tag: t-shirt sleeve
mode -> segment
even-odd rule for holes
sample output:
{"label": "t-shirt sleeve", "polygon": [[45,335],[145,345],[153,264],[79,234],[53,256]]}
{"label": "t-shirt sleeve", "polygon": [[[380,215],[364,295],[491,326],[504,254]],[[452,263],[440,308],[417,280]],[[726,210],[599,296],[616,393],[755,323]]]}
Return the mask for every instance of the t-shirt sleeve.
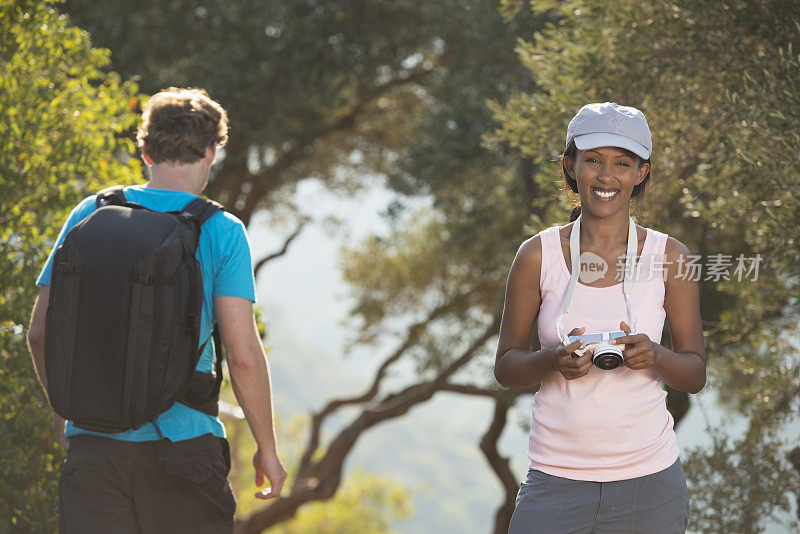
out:
{"label": "t-shirt sleeve", "polygon": [[242,222],[231,216],[227,219],[234,224],[225,224],[224,236],[222,236],[223,247],[219,265],[214,282],[213,297],[230,296],[245,298],[255,302],[255,284],[250,245],[246,230]]}
{"label": "t-shirt sleeve", "polygon": [[50,285],[51,281],[52,264],[55,253],[63,241],[70,229],[94,211],[95,207],[95,194],[83,200],[75,207],[69,215],[59,234],[55,243],[50,252],[45,264],[36,281],[36,286]]}

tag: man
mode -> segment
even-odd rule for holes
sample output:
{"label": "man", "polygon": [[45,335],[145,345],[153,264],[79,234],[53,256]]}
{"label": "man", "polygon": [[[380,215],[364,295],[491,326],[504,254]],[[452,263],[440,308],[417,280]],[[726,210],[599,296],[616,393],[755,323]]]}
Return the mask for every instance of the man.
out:
{"label": "man", "polygon": [[[217,417],[194,409],[177,401],[171,408],[137,428],[112,434],[87,431],[55,415],[54,421],[59,439],[68,449],[59,484],[59,519],[61,532],[110,532],[119,533],[232,532],[235,501],[227,479],[230,461],[224,426]],[[233,389],[259,448],[253,459],[257,487],[267,478],[272,486],[256,493],[256,498],[267,499],[279,496],[287,473],[278,457],[273,420],[269,368],[254,319],[255,290],[249,243],[243,223],[228,213],[219,210],[202,225],[196,256],[201,268],[204,294],[199,338],[201,345],[209,339],[215,321],[219,327]],[[227,143],[227,118],[224,109],[202,90],[170,88],[153,96],[146,104],[137,137],[143,159],[150,169],[150,180],[144,185],[125,187],[126,200],[156,211],[179,211],[204,190],[219,147]],[[47,391],[45,367],[45,331],[53,256],[69,230],[97,209],[94,195],[81,202],[70,214],[36,283],[41,289],[34,307],[27,340],[42,387]],[[212,343],[205,343],[196,371],[211,373],[214,361]]]}

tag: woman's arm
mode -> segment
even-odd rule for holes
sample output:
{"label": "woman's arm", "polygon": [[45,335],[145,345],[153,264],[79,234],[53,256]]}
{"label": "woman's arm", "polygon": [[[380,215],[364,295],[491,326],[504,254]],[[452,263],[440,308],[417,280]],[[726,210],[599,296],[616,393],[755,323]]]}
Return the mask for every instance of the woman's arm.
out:
{"label": "woman's arm", "polygon": [[670,237],[665,250],[667,270],[664,305],[672,342],[672,351],[658,345],[656,353],[654,369],[666,384],[673,388],[691,393],[698,393],[706,383],[706,356],[701,320],[698,282],[686,276],[686,267],[690,254],[689,250],[683,243]]}
{"label": "woman's arm", "polygon": [[[702,330],[699,300],[699,283],[685,276],[685,266],[689,259],[689,250],[684,244],[670,237],[665,250],[666,273],[664,306],[674,350],[670,350],[651,340],[644,334],[637,334],[616,339],[612,342],[626,343],[627,348],[623,352],[626,367],[636,370],[652,367],[665,383],[672,388],[690,393],[697,393],[704,387],[706,380],[706,356]],[[620,325],[624,331],[629,332],[627,325]]]}
{"label": "woman's arm", "polygon": [[[507,282],[504,308],[494,371],[497,381],[505,387],[528,387],[539,383],[549,374],[559,371],[568,379],[579,378],[587,373],[592,364],[590,350],[581,357],[573,357],[572,351],[580,346],[580,342],[575,342],[566,347],[561,344],[532,352],[530,350],[531,333],[541,305],[541,297],[539,288],[542,257],[541,237],[537,235],[524,242],[519,249],[512,265]],[[571,334],[581,332],[575,329]]]}

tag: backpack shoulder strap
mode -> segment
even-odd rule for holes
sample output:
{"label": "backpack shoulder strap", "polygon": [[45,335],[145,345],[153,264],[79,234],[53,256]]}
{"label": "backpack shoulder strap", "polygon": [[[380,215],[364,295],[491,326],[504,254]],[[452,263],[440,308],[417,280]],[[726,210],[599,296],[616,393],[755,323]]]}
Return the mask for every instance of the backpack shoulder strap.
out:
{"label": "backpack shoulder strap", "polygon": [[224,207],[220,204],[212,200],[199,197],[189,202],[181,211],[181,215],[188,215],[196,220],[200,226],[204,223],[219,211],[224,211]]}
{"label": "backpack shoulder strap", "polygon": [[116,185],[99,191],[96,195],[96,207],[99,208],[105,205],[123,205],[127,203],[127,200],[124,191],[124,186],[120,185]]}

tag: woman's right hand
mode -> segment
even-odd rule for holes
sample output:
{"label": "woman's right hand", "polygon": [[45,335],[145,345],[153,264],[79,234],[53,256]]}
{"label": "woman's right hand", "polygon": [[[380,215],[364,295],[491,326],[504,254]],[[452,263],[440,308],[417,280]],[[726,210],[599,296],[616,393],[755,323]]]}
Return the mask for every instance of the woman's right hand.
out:
{"label": "woman's right hand", "polygon": [[[576,354],[574,351],[580,348],[583,344],[581,340],[577,340],[567,345],[560,343],[556,346],[553,355],[553,367],[563,375],[566,380],[573,380],[586,375],[593,364],[592,359],[593,349],[588,350],[581,355]],[[581,334],[585,331],[585,327],[573,329],[569,334],[570,336]]]}

